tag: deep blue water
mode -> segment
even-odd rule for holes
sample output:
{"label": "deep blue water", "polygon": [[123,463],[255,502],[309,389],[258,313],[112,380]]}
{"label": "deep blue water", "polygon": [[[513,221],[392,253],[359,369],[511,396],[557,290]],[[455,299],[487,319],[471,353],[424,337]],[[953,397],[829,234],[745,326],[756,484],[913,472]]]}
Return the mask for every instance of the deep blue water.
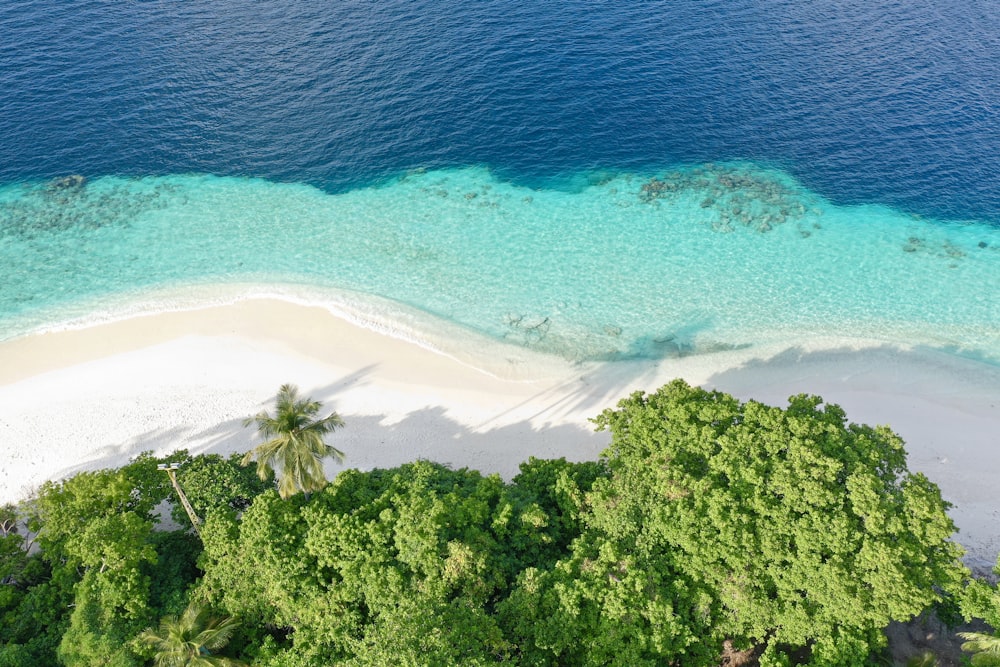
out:
{"label": "deep blue water", "polygon": [[889,3],[756,0],[649,2],[354,1],[0,2],[0,340],[63,324],[218,300],[274,288],[354,314],[366,323],[451,350],[469,332],[576,359],[659,357],[814,338],[855,337],[941,349],[1000,363],[1000,11],[996,2],[942,0]]}
{"label": "deep blue water", "polygon": [[905,2],[753,0],[651,2],[583,1],[537,2],[466,0],[224,2],[202,0],[133,2],[34,0],[2,3],[0,15],[0,184],[69,174],[141,176],[186,173],[251,176],[313,185],[337,193],[412,169],[487,165],[503,179],[530,185],[561,183],[586,170],[653,170],[679,163],[745,159],[785,170],[837,204],[877,203],[935,218],[1000,222],[1000,6],[988,0],[909,0]]}

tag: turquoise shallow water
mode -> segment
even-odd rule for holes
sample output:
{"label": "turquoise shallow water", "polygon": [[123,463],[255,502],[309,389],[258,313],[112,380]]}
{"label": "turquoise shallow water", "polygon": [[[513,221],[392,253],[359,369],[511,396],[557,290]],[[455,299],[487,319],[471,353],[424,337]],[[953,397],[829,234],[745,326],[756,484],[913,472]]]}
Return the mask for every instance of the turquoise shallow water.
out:
{"label": "turquoise shallow water", "polygon": [[[686,166],[645,174],[591,172],[568,178],[551,189],[532,189],[499,180],[483,167],[416,172],[373,186],[332,195],[307,185],[204,175],[52,181],[4,186],[0,199],[0,339],[127,312],[145,298],[144,308],[171,308],[209,285],[286,285],[355,301],[391,330],[398,303],[427,316],[416,333],[432,339],[436,321],[458,323],[463,329],[575,360],[672,356],[816,337],[855,337],[934,347],[1000,364],[1000,228],[983,223],[925,220],[880,206],[836,206],[799,185],[788,173],[743,163]],[[170,293],[170,299],[149,302],[150,295]]]}

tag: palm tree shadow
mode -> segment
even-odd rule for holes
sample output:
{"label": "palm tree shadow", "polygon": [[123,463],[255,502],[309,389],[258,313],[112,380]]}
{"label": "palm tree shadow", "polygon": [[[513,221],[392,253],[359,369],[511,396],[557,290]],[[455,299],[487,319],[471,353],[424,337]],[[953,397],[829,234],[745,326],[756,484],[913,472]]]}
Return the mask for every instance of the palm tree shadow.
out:
{"label": "palm tree shadow", "polygon": [[540,409],[526,416],[532,421],[565,423],[567,419],[576,420],[585,431],[590,429],[588,419],[597,415],[606,408],[615,406],[617,402],[632,392],[641,389],[648,389],[658,374],[661,360],[636,360],[609,362],[589,362],[577,364],[574,373],[562,381],[544,389],[494,415],[475,426],[476,431],[509,421],[509,417],[522,412],[525,407],[531,405],[541,405]]}
{"label": "palm tree shadow", "polygon": [[[574,461],[595,460],[607,443],[607,434],[595,433],[587,424],[535,425],[529,420],[486,429],[467,426],[448,416],[446,407],[434,406],[409,413],[404,419],[391,423],[388,415],[343,414],[347,427],[330,436],[327,441],[346,453],[343,465],[327,459],[324,466],[328,477],[332,479],[338,471],[346,468],[367,469],[393,467],[421,459],[434,461],[456,468],[475,469],[487,474],[496,473],[509,480],[517,474],[520,463],[530,458],[566,458]],[[243,426],[242,420],[227,420],[210,429],[198,431],[175,427],[153,430],[121,445],[105,447],[88,462],[64,468],[54,478],[64,478],[82,471],[115,467],[145,451],[163,455],[184,448],[192,454],[219,454],[225,456],[235,452],[245,452],[252,447],[252,430]]]}
{"label": "palm tree shadow", "polygon": [[[62,479],[83,471],[116,467],[148,450],[161,457],[183,448],[193,455],[204,454],[216,454],[227,456],[233,453],[249,451],[255,444],[255,431],[244,426],[244,419],[270,406],[274,399],[274,394],[262,396],[259,403],[249,406],[245,417],[226,419],[207,427],[181,425],[152,429],[121,442],[100,447],[85,461],[60,469],[51,479]],[[376,365],[369,365],[346,375],[336,381],[316,390],[316,394],[323,397],[325,402],[330,401],[339,394],[354,387],[363,385],[367,378],[375,369]]]}
{"label": "palm tree shadow", "polygon": [[[338,396],[351,390],[365,386],[368,382],[368,378],[378,368],[378,364],[371,364],[348,374],[334,382],[322,387],[310,388],[306,387],[304,393],[320,401],[329,409],[335,409],[334,402]],[[265,404],[274,398],[268,397]]]}
{"label": "palm tree shadow", "polygon": [[411,412],[403,419],[387,425],[384,415],[343,415],[349,426],[335,435],[337,446],[346,453],[344,466],[327,461],[326,470],[330,478],[343,468],[369,469],[393,467],[417,460],[429,460],[456,468],[471,468],[487,474],[498,473],[507,481],[517,474],[520,463],[531,458],[565,458],[572,461],[595,460],[607,444],[608,435],[596,432],[586,424],[535,425],[530,419],[491,428],[469,427],[448,416],[446,407],[434,406]]}

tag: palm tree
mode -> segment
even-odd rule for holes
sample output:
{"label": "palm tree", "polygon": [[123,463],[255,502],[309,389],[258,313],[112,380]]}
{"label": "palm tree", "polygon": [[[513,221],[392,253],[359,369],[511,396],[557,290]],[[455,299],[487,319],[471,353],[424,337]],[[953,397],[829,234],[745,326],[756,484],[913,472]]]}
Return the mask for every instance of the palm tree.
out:
{"label": "palm tree", "polygon": [[959,632],[959,636],[968,641],[961,645],[961,649],[974,654],[971,659],[971,664],[975,667],[1000,667],[1000,637],[988,633],[966,632]]}
{"label": "palm tree", "polygon": [[227,617],[220,619],[208,617],[202,608],[192,602],[179,618],[175,616],[168,616],[162,619],[158,631],[149,628],[139,635],[139,640],[156,648],[157,653],[154,660],[155,667],[247,667],[245,663],[235,659],[212,655],[211,651],[219,650],[227,644],[238,623],[234,618]]}
{"label": "palm tree", "polygon": [[331,457],[339,462],[343,461],[344,453],[325,443],[323,437],[345,423],[335,411],[323,419],[315,419],[322,403],[306,398],[299,399],[297,386],[286,384],[280,387],[276,400],[276,411],[273,417],[265,411],[245,420],[244,426],[256,425],[258,432],[268,440],[245,455],[240,463],[247,465],[256,458],[258,475],[265,481],[273,471],[279,475],[278,492],[282,499],[286,499],[301,490],[308,496],[311,492],[320,490],[328,483],[323,469],[322,458]]}

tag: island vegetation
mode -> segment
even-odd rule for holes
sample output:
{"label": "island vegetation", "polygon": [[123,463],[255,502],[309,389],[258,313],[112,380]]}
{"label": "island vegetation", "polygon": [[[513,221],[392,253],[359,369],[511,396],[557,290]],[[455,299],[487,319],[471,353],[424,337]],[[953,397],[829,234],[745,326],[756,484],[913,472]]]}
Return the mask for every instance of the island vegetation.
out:
{"label": "island vegetation", "polygon": [[[320,419],[320,405],[282,386],[275,412],[250,418],[267,441],[245,455],[222,456],[178,451],[161,460],[145,453],[119,469],[90,471],[44,485],[33,500],[3,509],[0,554],[0,666],[253,665],[257,667],[314,667],[336,665],[710,666],[728,664],[848,666],[887,663],[885,627],[929,612],[952,624],[974,616],[996,627],[1000,619],[1000,597],[994,584],[970,576],[939,490],[924,475],[908,471],[902,440],[887,428],[850,424],[841,408],[801,394],[780,409],[674,381],[653,394],[636,393],[594,418],[595,426],[611,433],[611,443],[596,462],[528,459],[512,481],[424,461],[364,472],[346,468],[328,483],[316,462],[340,454],[323,437],[343,423],[335,413]],[[969,637],[972,664],[994,664],[996,639],[987,629]],[[201,523],[196,533],[161,466],[177,463],[176,479]]]}

